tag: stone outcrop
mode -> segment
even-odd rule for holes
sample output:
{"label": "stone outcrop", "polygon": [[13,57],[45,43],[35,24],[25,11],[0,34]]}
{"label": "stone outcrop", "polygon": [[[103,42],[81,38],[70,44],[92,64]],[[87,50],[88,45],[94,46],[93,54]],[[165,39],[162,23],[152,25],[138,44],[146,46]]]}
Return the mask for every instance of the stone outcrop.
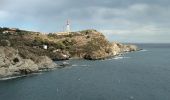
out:
{"label": "stone outcrop", "polygon": [[[87,31],[82,31],[78,34],[82,33],[81,34],[79,37],[81,37],[81,41],[80,38],[78,38],[79,42],[77,42],[82,44],[77,44],[77,46],[79,49],[83,49],[79,52],[84,56],[79,57],[81,58],[81,57],[85,59],[92,60],[106,59],[111,57],[119,55],[125,52],[130,52],[139,50],[137,46],[133,45],[127,45],[119,43],[113,42],[114,43],[110,43],[102,34],[103,33],[98,32],[95,30],[85,30]],[[88,35],[88,38],[84,40],[85,36],[86,38]],[[76,37],[75,40],[76,41],[77,41]],[[83,47],[85,48],[82,48]]]}
{"label": "stone outcrop", "polygon": [[41,58],[40,56],[37,62],[36,60],[36,62],[38,66],[39,71],[40,70],[49,69],[54,69],[52,68],[56,67],[56,63],[53,62],[49,57],[45,56],[41,56]]}
{"label": "stone outcrop", "polygon": [[30,59],[24,59],[19,55],[17,50],[16,50],[11,47],[4,47],[0,46],[0,78],[4,77],[20,75],[24,75],[37,72],[41,70],[53,69],[53,68],[57,67],[56,64],[57,63],[54,63],[51,59],[46,56],[44,56],[38,57],[37,61],[34,61]]}
{"label": "stone outcrop", "polygon": [[86,54],[84,57],[86,59],[93,60],[106,59],[112,57],[117,56],[123,53],[127,52],[138,51],[139,50],[137,46],[133,45],[125,45],[118,43],[114,43],[116,42],[112,43],[111,44],[111,45],[105,48],[100,48],[99,50],[95,50],[91,52]]}

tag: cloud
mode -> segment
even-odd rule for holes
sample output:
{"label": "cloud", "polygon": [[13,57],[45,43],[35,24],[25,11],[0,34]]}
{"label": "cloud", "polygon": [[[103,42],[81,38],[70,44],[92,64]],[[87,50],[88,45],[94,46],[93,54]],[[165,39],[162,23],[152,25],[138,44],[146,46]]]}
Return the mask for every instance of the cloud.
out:
{"label": "cloud", "polygon": [[[114,41],[127,42],[136,42],[140,43],[145,42],[145,43],[150,42],[155,43],[153,42],[161,43],[165,43],[169,41],[170,33],[169,35],[170,29],[168,28],[162,28],[150,25],[146,26],[143,26],[134,28],[130,30],[131,29],[117,30],[99,30],[102,32],[106,35],[106,37],[110,38],[110,40]],[[115,37],[121,37],[121,40],[120,38],[118,39],[112,38],[113,37],[117,36]],[[160,40],[162,41],[157,41]]]}
{"label": "cloud", "polygon": [[[60,31],[62,30],[66,20],[69,19],[71,20],[72,30],[80,30],[84,29],[89,28],[89,29],[94,28],[98,30],[102,30],[104,33],[108,32],[105,36],[111,35],[115,35],[116,38],[112,37],[108,39],[113,40],[123,41],[125,37],[129,41],[138,41],[143,42],[141,41],[163,42],[168,41],[166,36],[170,36],[169,30],[170,24],[170,13],[167,12],[170,10],[170,0],[92,0],[88,2],[85,0],[0,0],[0,25],[2,26],[17,27],[26,29],[39,31],[46,32]],[[130,37],[133,37],[133,40],[129,40]],[[155,40],[159,37],[160,39]]]}
{"label": "cloud", "polygon": [[5,11],[0,11],[0,19],[7,19],[5,18],[9,17],[9,13]]}

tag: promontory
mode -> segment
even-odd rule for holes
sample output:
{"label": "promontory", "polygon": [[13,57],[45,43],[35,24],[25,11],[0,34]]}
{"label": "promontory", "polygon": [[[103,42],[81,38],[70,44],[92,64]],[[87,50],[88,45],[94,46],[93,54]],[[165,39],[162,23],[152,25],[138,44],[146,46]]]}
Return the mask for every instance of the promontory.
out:
{"label": "promontory", "polygon": [[58,67],[58,65],[52,61],[61,60],[67,60],[71,58],[83,59],[92,60],[97,60],[104,59],[116,56],[126,52],[130,52],[140,50],[134,45],[127,45],[115,42],[112,42],[112,43],[107,40],[103,34],[95,30],[86,30],[74,32],[65,32],[51,33],[45,34],[43,33],[30,31],[22,30],[15,28],[0,28],[0,78],[1,78],[20,75],[24,75],[37,72],[44,70],[48,70],[53,69]]}

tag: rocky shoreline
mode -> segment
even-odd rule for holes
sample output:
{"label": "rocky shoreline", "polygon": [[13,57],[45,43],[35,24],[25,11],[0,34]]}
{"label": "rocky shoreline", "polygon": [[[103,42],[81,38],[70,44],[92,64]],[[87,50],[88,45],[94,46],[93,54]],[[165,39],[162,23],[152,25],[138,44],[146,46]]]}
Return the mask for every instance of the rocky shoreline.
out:
{"label": "rocky shoreline", "polygon": [[[137,46],[133,45],[127,45],[115,42],[111,43],[107,40],[103,34],[95,30],[87,30],[75,32],[67,33],[68,34],[63,33],[59,35],[55,33],[44,34],[37,32],[33,32],[16,29],[17,30],[12,30],[8,28],[0,28],[0,78],[3,78],[16,76],[27,75],[33,73],[37,73],[41,71],[52,70],[52,69],[62,67],[53,62],[56,60],[67,60],[73,58],[85,59],[90,60],[98,60],[105,59],[119,55],[126,52],[131,52],[140,50]],[[46,45],[46,48],[42,47]]]}
{"label": "rocky shoreline", "polygon": [[11,47],[4,47],[0,46],[0,78],[2,78],[14,76],[27,75],[27,74],[36,73],[42,70],[50,70],[58,66],[57,65],[57,64],[52,61],[51,59],[46,56],[37,57],[40,59],[38,61],[34,61],[30,59],[23,59],[18,53],[18,51]]}

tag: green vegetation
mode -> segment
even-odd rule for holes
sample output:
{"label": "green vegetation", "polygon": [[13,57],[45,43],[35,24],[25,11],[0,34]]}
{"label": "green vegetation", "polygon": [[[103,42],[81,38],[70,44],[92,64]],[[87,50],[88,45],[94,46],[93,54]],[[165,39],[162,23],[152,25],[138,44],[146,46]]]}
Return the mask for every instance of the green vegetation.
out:
{"label": "green vegetation", "polygon": [[54,46],[56,49],[60,49],[63,50],[67,47],[62,43],[64,42],[59,41],[61,42],[57,42]]}
{"label": "green vegetation", "polygon": [[98,32],[96,30],[92,29],[88,30],[84,30],[79,32],[86,35],[93,33],[94,32]]}
{"label": "green vegetation", "polygon": [[104,48],[109,45],[109,42],[104,39],[105,38],[100,37],[98,38],[94,38],[90,41],[89,41],[85,47],[85,50],[87,50],[87,52],[91,52],[102,49],[103,48]]}

